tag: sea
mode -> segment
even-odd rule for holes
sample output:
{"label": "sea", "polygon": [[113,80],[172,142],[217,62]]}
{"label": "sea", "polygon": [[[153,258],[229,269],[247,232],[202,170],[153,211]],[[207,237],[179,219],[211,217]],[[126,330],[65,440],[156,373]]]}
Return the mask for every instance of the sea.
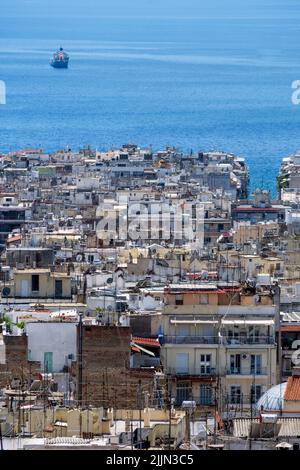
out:
{"label": "sea", "polygon": [[[60,10],[58,2],[56,12],[36,11],[36,2],[27,0],[25,9],[21,13],[8,8],[0,13],[0,79],[6,83],[6,105],[0,105],[0,153],[31,147],[41,147],[47,152],[69,147],[75,150],[88,145],[103,151],[130,142],[159,149],[169,146],[175,146],[184,151],[198,151],[221,150],[245,157],[250,169],[251,191],[258,187],[269,188],[276,197],[276,181],[281,159],[300,149],[300,106],[292,103],[293,82],[300,79],[300,3],[293,0],[245,0],[238,5],[248,5],[248,9],[238,8],[228,9],[227,1],[211,0],[202,4],[218,5],[217,9],[200,9],[201,0],[189,9],[164,9],[162,15],[152,7],[150,16],[146,10],[139,9],[137,14],[132,10],[108,11],[104,17],[99,7],[80,13],[80,7]],[[69,69],[63,70],[54,69],[48,64],[53,52],[61,46],[70,54]],[[153,0],[159,10],[160,3]]]}

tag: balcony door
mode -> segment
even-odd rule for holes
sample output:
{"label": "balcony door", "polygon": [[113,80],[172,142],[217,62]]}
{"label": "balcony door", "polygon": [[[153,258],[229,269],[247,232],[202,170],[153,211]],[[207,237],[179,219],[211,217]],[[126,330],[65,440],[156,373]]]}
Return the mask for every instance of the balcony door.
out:
{"label": "balcony door", "polygon": [[254,326],[250,326],[249,329],[249,342],[252,344],[257,344],[259,343],[260,331],[258,327]]}
{"label": "balcony door", "polygon": [[200,357],[200,374],[203,375],[210,375],[211,371],[211,354],[201,354]]}
{"label": "balcony door", "polygon": [[183,337],[187,337],[190,336],[190,326],[188,325],[181,324],[176,326],[176,335],[183,338]]}
{"label": "balcony door", "polygon": [[21,297],[29,297],[29,281],[25,279],[21,280]]}
{"label": "balcony door", "polygon": [[251,374],[258,375],[260,375],[262,372],[262,366],[261,368],[262,362],[262,356],[260,355],[255,355],[251,354]]}
{"label": "balcony door", "polygon": [[230,403],[235,404],[240,404],[241,402],[241,387],[238,385],[232,385],[230,388]]}
{"label": "balcony door", "polygon": [[189,353],[177,353],[176,356],[176,373],[183,374],[187,374],[189,371]]}
{"label": "balcony door", "polygon": [[251,402],[252,404],[257,402],[261,396],[262,394],[262,386],[260,385],[252,385],[251,388],[251,396],[250,394]]}
{"label": "balcony door", "polygon": [[240,374],[241,372],[241,355],[239,354],[233,354],[231,355],[230,356],[230,374]]}
{"label": "balcony door", "polygon": [[55,280],[55,297],[58,298],[62,298],[63,291],[63,287],[62,280]]}
{"label": "balcony door", "polygon": [[53,371],[53,352],[44,352],[44,372],[47,373],[52,373]]}
{"label": "balcony door", "polygon": [[212,388],[210,385],[202,384],[200,386],[200,404],[203,405],[212,405],[213,403],[213,399]]}
{"label": "balcony door", "polygon": [[181,405],[183,401],[187,401],[191,400],[192,394],[192,392],[191,385],[187,383],[181,383],[183,384],[178,383],[176,389],[176,404],[180,406]]}

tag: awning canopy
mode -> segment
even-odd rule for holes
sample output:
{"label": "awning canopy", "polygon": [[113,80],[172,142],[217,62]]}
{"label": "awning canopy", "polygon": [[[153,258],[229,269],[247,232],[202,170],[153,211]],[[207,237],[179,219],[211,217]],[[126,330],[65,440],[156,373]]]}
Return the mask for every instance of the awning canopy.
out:
{"label": "awning canopy", "polygon": [[145,348],[143,348],[143,347],[132,342],[131,341],[131,346],[132,350],[134,348],[135,351],[138,350],[143,352],[153,357],[155,357],[155,354],[151,351],[150,351]]}
{"label": "awning canopy", "polygon": [[222,320],[222,324],[225,325],[268,325],[266,326],[274,325],[274,320]]}
{"label": "awning canopy", "polygon": [[180,319],[181,320],[175,319],[171,319],[170,322],[172,324],[218,324],[219,322],[215,320],[198,320],[188,319],[184,320]]}
{"label": "awning canopy", "polygon": [[300,332],[300,324],[298,325],[283,325],[281,328],[281,332]]}

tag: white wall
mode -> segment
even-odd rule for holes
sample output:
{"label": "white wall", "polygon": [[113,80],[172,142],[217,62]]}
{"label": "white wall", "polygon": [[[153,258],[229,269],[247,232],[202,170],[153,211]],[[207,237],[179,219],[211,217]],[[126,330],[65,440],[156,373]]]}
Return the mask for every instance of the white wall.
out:
{"label": "white wall", "polygon": [[46,322],[37,323],[33,322],[26,325],[26,329],[28,336],[28,349],[30,352],[30,360],[39,361],[44,365],[44,352],[53,352],[53,372],[59,372],[63,369],[67,355],[72,354],[75,359],[76,357],[76,323]]}

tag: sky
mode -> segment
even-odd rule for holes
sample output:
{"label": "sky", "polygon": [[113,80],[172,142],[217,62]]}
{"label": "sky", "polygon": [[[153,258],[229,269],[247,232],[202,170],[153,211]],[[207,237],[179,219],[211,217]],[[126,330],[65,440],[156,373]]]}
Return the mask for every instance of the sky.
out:
{"label": "sky", "polygon": [[[282,14],[282,5],[286,6],[285,10],[288,18],[290,17],[299,5],[299,0],[1,0],[0,13],[0,17],[2,20],[8,17],[52,17],[64,15],[70,15],[73,17],[132,17],[177,18],[209,18],[221,16],[231,18],[254,18],[277,17]],[[223,8],[225,4],[227,8]]]}

